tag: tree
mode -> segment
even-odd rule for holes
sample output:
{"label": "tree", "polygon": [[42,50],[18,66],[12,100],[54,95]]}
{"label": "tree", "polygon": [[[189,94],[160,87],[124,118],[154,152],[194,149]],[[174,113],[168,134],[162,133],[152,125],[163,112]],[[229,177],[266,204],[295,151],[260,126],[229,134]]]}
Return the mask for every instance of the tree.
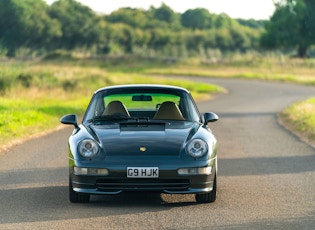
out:
{"label": "tree", "polygon": [[217,28],[230,28],[234,26],[237,26],[238,24],[236,20],[230,18],[228,15],[224,14],[220,14],[218,15],[214,15],[212,16],[214,23],[214,27]]}
{"label": "tree", "polygon": [[202,32],[204,31],[197,30],[193,31],[193,32],[186,35],[186,45],[188,50],[191,50],[198,51],[200,47],[204,46],[206,38],[205,35],[206,34]]}
{"label": "tree", "polygon": [[297,48],[297,57],[306,57],[308,48],[313,44],[315,44],[315,0],[281,0],[276,3],[276,10],[269,22],[266,22],[265,26],[266,32],[262,35],[261,40],[261,46],[269,48]]}
{"label": "tree", "polygon": [[198,8],[194,9],[190,9],[185,12],[181,15],[181,22],[183,26],[188,28],[195,29],[208,29],[213,27],[213,24],[212,17],[208,10],[203,8]]}
{"label": "tree", "polygon": [[157,20],[167,23],[170,27],[177,29],[180,28],[180,19],[179,15],[174,12],[171,8],[164,3],[162,3],[162,5],[158,8],[151,8],[151,11],[153,11],[153,17],[156,21]]}
{"label": "tree", "polygon": [[59,22],[50,18],[47,12],[48,6],[43,0],[25,0],[21,1],[17,0],[0,0],[0,34],[1,42],[8,50],[8,56],[15,56],[16,50],[22,47],[33,49],[45,48],[50,41],[61,36],[61,32]]}
{"label": "tree", "polygon": [[264,26],[267,21],[268,20],[260,20],[248,19],[250,20],[244,19],[235,19],[239,22],[238,23],[244,26],[249,27],[253,29],[260,29],[264,28]]}
{"label": "tree", "polygon": [[155,28],[157,29],[153,29],[149,32],[151,33],[150,40],[148,44],[150,48],[152,48],[156,50],[158,50],[162,48],[171,42],[171,35],[170,31],[159,28]]}
{"label": "tree", "polygon": [[235,28],[230,30],[231,37],[233,38],[232,41],[233,45],[230,48],[234,50],[238,50],[243,52],[247,50],[250,46],[251,44],[250,37],[244,32],[246,31],[239,28]]}
{"label": "tree", "polygon": [[129,25],[133,27],[144,28],[148,20],[146,13],[146,12],[140,9],[135,9],[127,7],[128,8],[121,8],[111,13],[110,15],[106,16],[105,15],[105,20],[112,23],[123,23]]}
{"label": "tree", "polygon": [[117,40],[118,40],[119,45],[121,45],[124,49],[125,53],[132,53],[134,44],[134,38],[135,40],[134,34],[134,30],[130,26],[121,24],[122,25],[119,31],[120,32]]}
{"label": "tree", "polygon": [[[98,15],[88,7],[83,5],[76,0],[57,0],[49,7],[44,0],[0,0],[0,47],[3,53],[8,51],[8,55],[14,56],[15,51],[22,48],[32,52],[39,51],[43,52],[55,49],[79,50],[102,54],[119,53],[145,53],[150,52],[163,55],[188,55],[187,51],[194,55],[203,54],[210,49],[220,49],[226,51],[240,50],[245,51],[255,46],[262,29],[253,29],[241,25],[235,20],[224,14],[211,14],[207,9],[199,8],[188,10],[182,14],[174,12],[170,7],[163,3],[157,8],[151,6],[149,10],[129,8],[121,8],[108,15]],[[308,14],[308,31],[315,31],[312,27],[315,20],[313,14]],[[274,45],[276,40],[270,34],[265,40],[265,44]],[[279,5],[278,13],[281,17],[276,16],[282,20],[286,9],[283,4],[284,11]],[[291,24],[297,26],[292,19]]]}
{"label": "tree", "polygon": [[62,31],[62,37],[55,42],[56,48],[73,49],[79,47],[86,47],[88,48],[99,43],[100,37],[100,31],[101,27],[100,22],[100,18],[89,7],[85,6],[74,0],[60,0],[53,3],[50,8],[49,12],[51,17],[59,21],[61,25]]}
{"label": "tree", "polygon": [[219,29],[221,30],[217,30],[215,34],[215,41],[216,47],[223,51],[225,51],[229,50],[232,45],[233,39],[232,39],[230,31],[227,29]]}

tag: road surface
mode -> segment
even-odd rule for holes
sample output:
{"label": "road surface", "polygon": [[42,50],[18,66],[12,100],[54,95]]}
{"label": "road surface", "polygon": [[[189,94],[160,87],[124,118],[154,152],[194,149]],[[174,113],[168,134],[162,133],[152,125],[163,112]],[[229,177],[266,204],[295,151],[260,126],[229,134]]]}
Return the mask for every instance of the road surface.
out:
{"label": "road surface", "polygon": [[56,132],[34,139],[13,147],[0,154],[0,229],[164,229],[315,229],[315,149],[303,142],[277,123],[277,113],[289,104],[315,95],[315,88],[288,84],[241,80],[197,79],[201,81],[218,84],[228,89],[229,93],[217,96],[215,100],[198,103],[201,112],[214,111],[221,117],[219,121],[211,125],[219,141],[219,169],[217,202],[210,204],[196,204],[193,195],[124,194],[115,196],[93,196],[89,204],[72,204],[68,201],[67,140],[73,127],[67,127]]}

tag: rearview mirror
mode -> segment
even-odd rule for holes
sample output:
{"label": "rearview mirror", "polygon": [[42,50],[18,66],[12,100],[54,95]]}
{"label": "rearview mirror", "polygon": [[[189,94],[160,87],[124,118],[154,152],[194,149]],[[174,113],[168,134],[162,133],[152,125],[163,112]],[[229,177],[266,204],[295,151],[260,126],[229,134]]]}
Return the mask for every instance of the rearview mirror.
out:
{"label": "rearview mirror", "polygon": [[132,97],[132,101],[152,101],[152,96],[150,95],[135,95]]}

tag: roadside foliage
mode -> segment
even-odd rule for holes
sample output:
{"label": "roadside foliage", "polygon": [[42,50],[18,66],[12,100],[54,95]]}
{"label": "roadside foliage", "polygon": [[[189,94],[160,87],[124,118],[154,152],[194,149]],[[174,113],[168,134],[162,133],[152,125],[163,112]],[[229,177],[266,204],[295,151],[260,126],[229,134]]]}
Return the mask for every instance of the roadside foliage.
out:
{"label": "roadside foliage", "polygon": [[209,57],[211,50],[230,51],[244,51],[258,48],[258,39],[263,29],[264,21],[248,21],[233,19],[223,13],[219,15],[210,13],[207,9],[198,8],[188,10],[182,14],[175,12],[164,3],[158,8],[152,7],[148,10],[128,8],[120,8],[108,15],[95,12],[88,7],[74,0],[59,0],[50,5],[46,4],[44,0],[1,0],[0,5],[0,55],[11,57],[30,56],[40,56],[58,50],[74,51],[96,55],[110,54],[115,55],[120,54],[157,55],[176,57],[205,55]]}

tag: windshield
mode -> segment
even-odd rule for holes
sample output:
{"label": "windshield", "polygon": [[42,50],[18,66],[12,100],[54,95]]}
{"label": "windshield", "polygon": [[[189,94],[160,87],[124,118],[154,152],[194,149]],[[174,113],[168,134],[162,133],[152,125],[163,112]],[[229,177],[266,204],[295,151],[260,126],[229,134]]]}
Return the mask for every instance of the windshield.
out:
{"label": "windshield", "polygon": [[134,120],[138,119],[153,120],[194,121],[200,121],[200,117],[195,105],[188,93],[180,90],[142,89],[132,89],[128,88],[124,90],[119,89],[99,91],[93,97],[84,118],[84,122],[99,121],[103,120],[105,121]]}

